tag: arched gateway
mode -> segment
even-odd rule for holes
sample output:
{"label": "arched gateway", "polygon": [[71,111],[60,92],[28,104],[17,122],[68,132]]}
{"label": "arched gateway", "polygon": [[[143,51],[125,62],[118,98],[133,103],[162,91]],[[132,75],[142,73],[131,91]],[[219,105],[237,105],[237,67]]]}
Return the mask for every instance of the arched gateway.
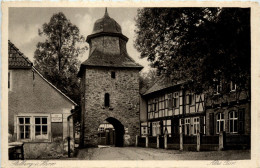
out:
{"label": "arched gateway", "polygon": [[81,79],[82,121],[81,144],[85,146],[95,146],[99,144],[98,129],[100,124],[106,120],[114,126],[115,132],[115,146],[123,146],[134,145],[135,141],[135,136],[139,134],[140,130],[139,117],[139,72],[143,67],[135,62],[128,54],[126,49],[126,45],[128,38],[122,34],[121,27],[114,19],[110,18],[106,10],[104,17],[95,22],[92,34],[87,37],[87,41],[90,47],[88,59],[81,64],[80,70],[78,75]]}

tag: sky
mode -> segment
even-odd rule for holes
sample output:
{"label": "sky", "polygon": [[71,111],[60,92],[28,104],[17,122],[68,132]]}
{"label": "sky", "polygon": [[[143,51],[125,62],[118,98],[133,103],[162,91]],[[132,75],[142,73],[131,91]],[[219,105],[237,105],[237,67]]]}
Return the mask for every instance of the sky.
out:
{"label": "sky", "polygon": [[[79,28],[80,34],[86,37],[92,33],[93,27],[96,20],[101,18],[104,16],[105,8],[71,8],[41,7],[23,7],[15,8],[9,8],[8,38],[19,50],[33,62],[34,61],[33,56],[36,46],[38,42],[43,42],[45,38],[38,35],[38,30],[41,29],[43,24],[49,22],[52,15],[59,12],[63,12],[68,19],[75,25]],[[141,72],[148,72],[149,68],[149,63],[146,58],[142,59],[140,58],[140,54],[134,47],[135,31],[135,23],[134,19],[137,14],[137,8],[108,8],[108,12],[110,17],[114,19],[120,24],[122,29],[122,33],[130,39],[127,44],[127,48],[128,54],[138,63],[145,67]],[[85,61],[88,57],[89,53],[89,49],[82,56],[78,57],[81,62]],[[86,43],[87,47],[88,45],[87,41]]]}

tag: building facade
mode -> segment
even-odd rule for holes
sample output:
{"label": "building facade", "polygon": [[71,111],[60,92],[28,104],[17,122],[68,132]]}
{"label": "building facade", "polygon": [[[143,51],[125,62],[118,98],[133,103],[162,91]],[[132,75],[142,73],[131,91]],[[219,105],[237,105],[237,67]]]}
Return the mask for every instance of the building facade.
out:
{"label": "building facade", "polygon": [[89,55],[88,59],[81,64],[80,70],[78,75],[81,79],[82,120],[81,145],[86,146],[95,146],[101,144],[98,134],[99,126],[106,121],[113,125],[115,132],[115,146],[123,146],[134,145],[135,141],[135,136],[139,134],[140,129],[139,122],[139,97],[139,72],[143,67],[135,62],[128,54],[126,49],[126,45],[128,38],[122,34],[121,27],[115,20],[110,17],[106,10],[104,17],[95,22],[92,34],[87,37],[87,41],[90,47]]}
{"label": "building facade", "polygon": [[169,137],[180,136],[181,132],[185,136],[197,136],[197,134],[207,136],[219,136],[221,132],[224,132],[227,137],[226,139],[230,146],[242,143],[250,146],[251,119],[250,98],[250,91],[245,89],[238,90],[235,84],[231,82],[225,85],[229,89],[229,93],[221,94],[221,85],[216,85],[214,92],[210,95],[209,93],[196,94],[191,92],[185,88],[185,83],[181,82],[173,84],[169,79],[161,78],[150,88],[146,92],[142,94],[141,105],[141,112],[140,116],[141,122],[141,136],[157,137],[158,136],[163,137],[166,133]]}
{"label": "building facade", "polygon": [[[36,70],[31,62],[16,48],[14,44],[9,41],[8,44],[8,61],[9,65],[8,78],[8,117],[9,143],[16,142],[24,142],[24,153],[26,159],[45,158],[55,158],[64,156],[68,150],[68,146],[67,137],[71,136],[73,141],[73,128],[72,119],[68,120],[68,118],[71,114],[71,109],[73,109],[76,104],[47,80]],[[70,146],[73,147],[73,142]]]}
{"label": "building facade", "polygon": [[204,134],[206,130],[205,126],[205,118],[206,114],[205,105],[205,94],[195,94],[188,90],[185,90],[182,86],[182,82],[175,84],[171,83],[169,79],[163,78],[158,81],[149,89],[144,93],[142,97],[147,104],[146,108],[146,112],[147,116],[141,124],[141,135],[144,136],[148,135],[156,137],[158,135],[162,136],[166,134],[170,136],[179,136],[180,132],[186,135],[195,135],[200,132]]}

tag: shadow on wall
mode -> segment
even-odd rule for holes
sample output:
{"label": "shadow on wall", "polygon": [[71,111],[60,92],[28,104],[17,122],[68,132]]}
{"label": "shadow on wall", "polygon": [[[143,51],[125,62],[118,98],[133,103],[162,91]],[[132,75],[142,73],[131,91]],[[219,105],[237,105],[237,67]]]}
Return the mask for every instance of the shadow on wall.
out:
{"label": "shadow on wall", "polygon": [[124,127],[121,122],[114,118],[110,117],[106,119],[106,121],[113,125],[113,126],[115,130],[115,146],[118,147],[123,147],[124,145],[124,136],[125,132]]}

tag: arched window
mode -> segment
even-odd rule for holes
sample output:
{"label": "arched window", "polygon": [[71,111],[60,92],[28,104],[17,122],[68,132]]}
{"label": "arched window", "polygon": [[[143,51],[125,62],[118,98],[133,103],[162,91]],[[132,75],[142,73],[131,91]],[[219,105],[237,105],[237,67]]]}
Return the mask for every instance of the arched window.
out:
{"label": "arched window", "polygon": [[106,93],[105,96],[105,103],[104,101],[105,107],[109,107],[110,105],[110,97],[109,93]]}

